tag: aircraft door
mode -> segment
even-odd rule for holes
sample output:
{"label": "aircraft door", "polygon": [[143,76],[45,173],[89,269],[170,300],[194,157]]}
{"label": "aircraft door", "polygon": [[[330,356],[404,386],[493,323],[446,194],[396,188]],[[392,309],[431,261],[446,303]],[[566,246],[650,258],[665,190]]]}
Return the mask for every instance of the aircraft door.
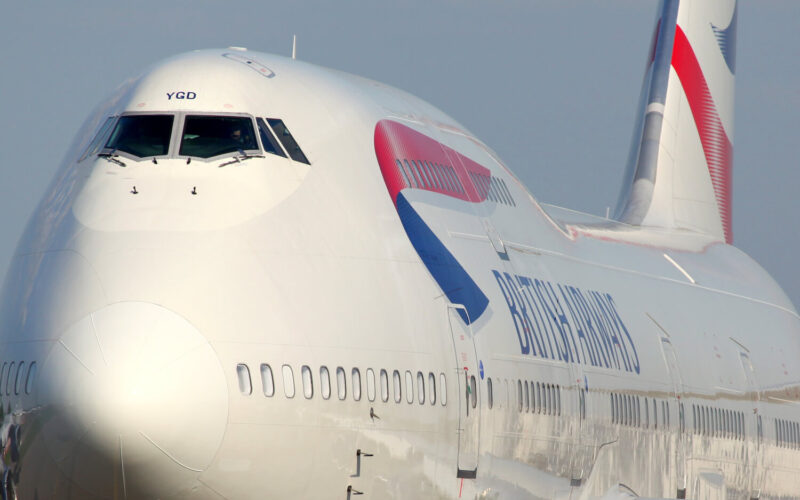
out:
{"label": "aircraft door", "polygon": [[686,445],[685,441],[686,421],[686,415],[682,399],[682,381],[675,351],[670,335],[666,331],[653,317],[648,314],[653,323],[658,327],[656,331],[658,335],[663,357],[673,388],[674,399],[673,403],[676,407],[678,418],[678,426],[675,442],[674,453],[677,488],[677,498],[685,498],[686,490]]}
{"label": "aircraft door", "polygon": [[570,483],[572,487],[580,487],[589,474],[593,465],[593,459],[595,455],[595,435],[588,426],[587,416],[588,410],[588,378],[584,373],[581,364],[574,362],[568,364],[571,378],[570,384],[570,392],[574,394],[572,401],[575,407],[570,409],[572,448],[570,469],[571,473]]}
{"label": "aircraft door", "polygon": [[760,412],[760,394],[755,375],[755,371],[750,359],[749,350],[731,337],[737,349],[746,384],[746,396],[752,403],[752,410],[746,417],[746,438],[747,456],[745,461],[748,486],[749,498],[759,498],[764,478],[764,467],[762,455],[763,430]]}
{"label": "aircraft door", "polygon": [[457,372],[459,417],[458,440],[457,478],[475,478],[477,473],[479,446],[480,414],[480,404],[478,400],[479,376],[478,363],[471,328],[462,318],[468,314],[464,306],[455,304],[448,304],[448,316],[454,348]]}

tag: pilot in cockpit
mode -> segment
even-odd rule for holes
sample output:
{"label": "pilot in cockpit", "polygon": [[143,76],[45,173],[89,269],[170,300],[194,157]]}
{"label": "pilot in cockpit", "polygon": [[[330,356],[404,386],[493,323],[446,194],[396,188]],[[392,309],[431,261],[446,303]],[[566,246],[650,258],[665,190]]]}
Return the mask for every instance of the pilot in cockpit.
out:
{"label": "pilot in cockpit", "polygon": [[244,142],[242,135],[241,127],[238,126],[238,124],[234,124],[231,128],[229,136],[232,141],[238,146],[243,146]]}

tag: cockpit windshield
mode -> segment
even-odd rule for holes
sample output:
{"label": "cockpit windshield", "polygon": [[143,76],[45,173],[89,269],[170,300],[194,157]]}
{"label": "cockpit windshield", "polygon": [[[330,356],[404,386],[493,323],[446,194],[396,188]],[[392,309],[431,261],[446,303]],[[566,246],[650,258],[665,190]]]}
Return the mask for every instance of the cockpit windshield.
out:
{"label": "cockpit windshield", "polygon": [[163,156],[168,154],[174,115],[127,115],[119,118],[114,130],[104,148],[116,151],[125,152],[137,157]]}
{"label": "cockpit windshield", "polygon": [[255,135],[251,117],[225,116],[191,116],[186,116],[182,134],[179,155],[203,158],[209,158],[233,152],[260,151]]}

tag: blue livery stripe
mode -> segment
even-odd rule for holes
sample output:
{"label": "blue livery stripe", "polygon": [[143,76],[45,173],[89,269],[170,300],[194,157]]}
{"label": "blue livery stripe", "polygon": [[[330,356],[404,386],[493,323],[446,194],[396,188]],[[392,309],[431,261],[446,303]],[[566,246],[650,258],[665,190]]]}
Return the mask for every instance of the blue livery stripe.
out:
{"label": "blue livery stripe", "polygon": [[470,324],[479,318],[487,308],[489,300],[451,253],[437,237],[413,208],[401,192],[397,197],[397,210],[404,228],[413,246],[434,279],[445,294],[451,303],[464,305],[467,312],[466,316],[459,308],[459,313],[466,324]]}

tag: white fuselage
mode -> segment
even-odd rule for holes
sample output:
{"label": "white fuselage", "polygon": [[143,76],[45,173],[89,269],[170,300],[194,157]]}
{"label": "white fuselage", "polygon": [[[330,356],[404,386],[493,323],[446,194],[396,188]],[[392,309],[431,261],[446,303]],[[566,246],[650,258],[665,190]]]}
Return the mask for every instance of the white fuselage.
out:
{"label": "white fuselage", "polygon": [[[703,498],[789,498],[800,497],[800,373],[800,319],[783,292],[759,266],[736,248],[688,231],[647,230],[540,206],[488,148],[436,108],[392,88],[285,58],[235,50],[192,52],[166,61],[122,89],[89,120],[30,223],[9,269],[2,297],[1,380],[7,476],[21,498],[348,498],[360,492],[368,498],[590,498],[626,488],[641,496]],[[283,120],[309,162],[269,153],[261,137],[257,157],[190,159],[178,149],[187,116],[218,115]],[[109,157],[83,154],[108,117],[166,114],[174,117],[169,151],[153,160],[111,151]]]}

